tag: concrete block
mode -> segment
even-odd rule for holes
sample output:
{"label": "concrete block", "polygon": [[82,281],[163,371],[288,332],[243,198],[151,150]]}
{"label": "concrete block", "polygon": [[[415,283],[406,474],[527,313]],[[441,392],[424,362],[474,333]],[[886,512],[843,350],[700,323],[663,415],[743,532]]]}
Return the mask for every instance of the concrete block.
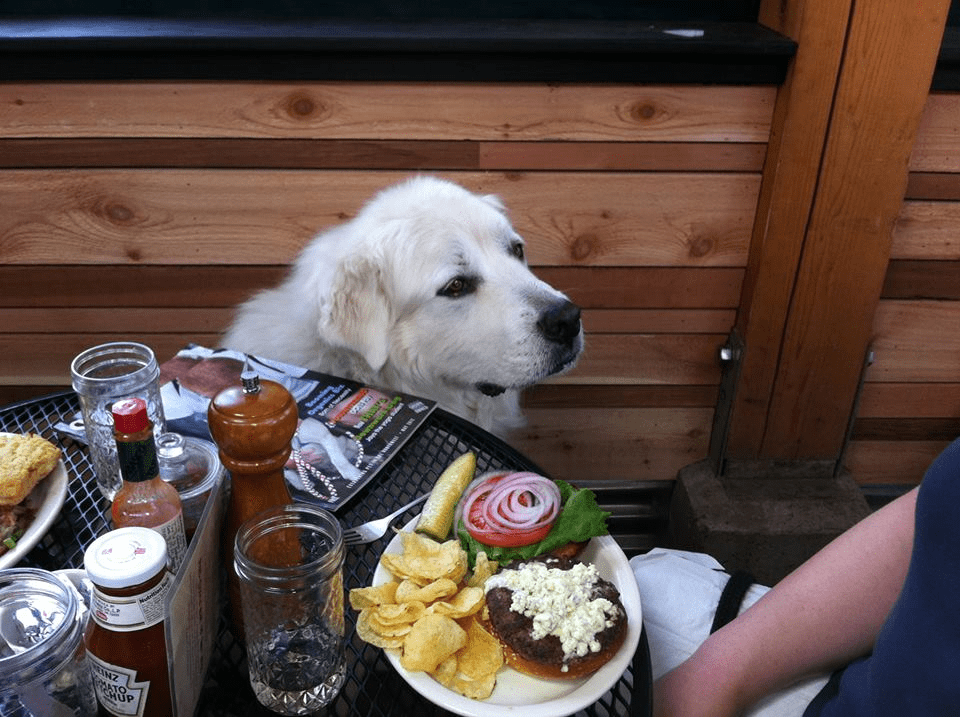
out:
{"label": "concrete block", "polygon": [[869,514],[870,509],[859,487],[847,474],[836,477],[772,477],[730,478],[716,476],[710,461],[701,461],[682,469],[678,475],[670,506],[670,537],[673,548],[709,553],[731,571],[741,569],[751,572],[762,584],[772,585],[841,533]]}

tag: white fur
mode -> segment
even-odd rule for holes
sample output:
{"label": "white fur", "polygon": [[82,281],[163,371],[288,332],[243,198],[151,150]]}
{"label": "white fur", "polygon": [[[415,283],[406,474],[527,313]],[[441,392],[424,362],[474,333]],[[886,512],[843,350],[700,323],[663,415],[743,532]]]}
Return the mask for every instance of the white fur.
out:
{"label": "white fur", "polygon": [[[223,341],[226,347],[437,400],[441,406],[498,434],[523,424],[517,391],[573,365],[583,348],[583,330],[565,346],[546,340],[536,326],[542,311],[567,297],[535,277],[515,251],[523,245],[496,197],[475,195],[455,184],[437,178],[418,177],[388,188],[377,195],[351,221],[316,236],[297,259],[288,278],[277,288],[265,290],[241,306]],[[475,289],[456,297],[441,294],[454,278],[466,277]],[[479,383],[494,384],[508,389],[496,397],[486,396],[475,387]]]}

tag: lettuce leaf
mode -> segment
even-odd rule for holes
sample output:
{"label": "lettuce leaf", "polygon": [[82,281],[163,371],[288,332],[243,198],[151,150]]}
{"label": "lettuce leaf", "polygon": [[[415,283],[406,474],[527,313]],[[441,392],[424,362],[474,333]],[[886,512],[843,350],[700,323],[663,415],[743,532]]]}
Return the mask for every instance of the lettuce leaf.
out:
{"label": "lettuce leaf", "polygon": [[541,554],[547,553],[570,542],[579,542],[609,533],[606,521],[610,513],[601,509],[597,504],[595,494],[590,489],[577,489],[562,480],[555,480],[561,492],[562,509],[550,532],[543,540],[526,546],[512,547],[486,546],[470,536],[461,519],[457,526],[457,534],[463,547],[468,553],[471,569],[475,564],[476,557],[479,551],[485,551],[489,559],[505,564],[517,559],[529,559]]}

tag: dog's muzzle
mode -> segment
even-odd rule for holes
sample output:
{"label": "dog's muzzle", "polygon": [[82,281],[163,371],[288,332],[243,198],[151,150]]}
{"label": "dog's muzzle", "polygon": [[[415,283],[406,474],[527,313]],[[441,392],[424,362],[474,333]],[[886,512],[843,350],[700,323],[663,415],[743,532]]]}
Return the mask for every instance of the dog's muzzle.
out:
{"label": "dog's muzzle", "polygon": [[547,340],[558,344],[571,345],[581,332],[581,309],[577,305],[565,300],[554,305],[543,311],[537,323],[538,329]]}
{"label": "dog's muzzle", "polygon": [[[555,363],[542,375],[551,375],[562,372],[574,363],[582,347],[577,343],[582,331],[580,307],[567,300],[563,300],[552,305],[541,313],[536,324],[539,332],[553,347],[551,352]],[[490,397],[498,396],[508,390],[506,386],[489,382],[477,382],[474,387],[481,393]]]}

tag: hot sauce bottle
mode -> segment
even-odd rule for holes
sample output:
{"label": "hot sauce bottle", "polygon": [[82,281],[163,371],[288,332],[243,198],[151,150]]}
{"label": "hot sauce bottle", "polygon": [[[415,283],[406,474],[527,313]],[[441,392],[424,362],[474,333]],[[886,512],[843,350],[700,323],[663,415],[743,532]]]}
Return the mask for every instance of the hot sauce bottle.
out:
{"label": "hot sauce bottle", "polygon": [[93,585],[90,613],[85,634],[85,644],[92,668],[100,715],[151,717],[167,717],[173,713],[165,636],[166,596],[173,583],[173,575],[168,571],[166,545],[162,536],[150,528],[132,527],[112,531],[95,540],[87,549],[84,556],[84,567]]}
{"label": "hot sauce bottle", "polygon": [[116,402],[112,407],[115,437],[123,482],[112,503],[111,515],[114,528],[140,526],[154,529],[162,535],[166,541],[168,554],[173,570],[177,570],[185,554],[187,545],[182,513],[181,499],[176,489],[161,478],[152,423],[148,418],[145,401],[139,398],[129,398]]}
{"label": "hot sauce bottle", "polygon": [[[261,380],[257,373],[246,367],[241,375],[241,384],[223,389],[212,399],[208,408],[208,423],[211,434],[218,447],[221,461],[231,474],[230,496],[223,528],[222,543],[223,562],[227,567],[231,614],[236,638],[243,639],[243,625],[239,594],[239,582],[234,569],[234,543],[239,526],[248,519],[267,508],[293,502],[283,476],[283,468],[291,452],[291,441],[299,421],[297,402],[282,384],[266,379]],[[289,550],[299,552],[299,545],[277,545],[277,551]]]}

